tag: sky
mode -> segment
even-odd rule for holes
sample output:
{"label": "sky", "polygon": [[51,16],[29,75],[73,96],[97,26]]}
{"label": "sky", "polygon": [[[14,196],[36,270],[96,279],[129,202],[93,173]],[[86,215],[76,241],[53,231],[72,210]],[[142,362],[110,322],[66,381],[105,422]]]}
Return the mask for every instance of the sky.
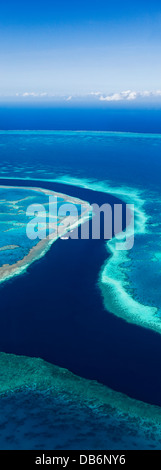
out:
{"label": "sky", "polygon": [[90,0],[73,1],[69,0],[21,1],[7,0],[0,5],[0,100],[14,99],[18,101],[33,100],[63,100],[68,103],[85,99],[103,104],[115,103],[120,101],[151,100],[161,100],[161,3],[157,1],[149,2],[135,0],[135,2],[128,1]]}

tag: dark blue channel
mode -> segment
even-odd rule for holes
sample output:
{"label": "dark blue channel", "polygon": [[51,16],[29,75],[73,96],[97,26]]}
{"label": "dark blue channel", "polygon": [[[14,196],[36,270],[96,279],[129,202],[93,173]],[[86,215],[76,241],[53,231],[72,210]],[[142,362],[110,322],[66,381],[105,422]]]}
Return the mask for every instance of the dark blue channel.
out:
{"label": "dark blue channel", "polygon": [[[42,259],[32,264],[26,274],[16,277],[0,286],[0,304],[1,308],[0,323],[0,350],[5,352],[40,357],[56,365],[67,368],[79,376],[97,380],[116,390],[123,392],[134,398],[161,405],[161,377],[160,373],[161,359],[161,339],[160,335],[149,330],[129,324],[109,313],[104,308],[100,290],[97,284],[99,272],[108,255],[106,249],[103,236],[101,240],[58,240]],[[114,203],[117,199],[103,193],[56,183],[25,181],[26,186],[40,186],[71,195],[100,205],[105,202]],[[23,186],[24,181],[0,180],[0,184]]]}

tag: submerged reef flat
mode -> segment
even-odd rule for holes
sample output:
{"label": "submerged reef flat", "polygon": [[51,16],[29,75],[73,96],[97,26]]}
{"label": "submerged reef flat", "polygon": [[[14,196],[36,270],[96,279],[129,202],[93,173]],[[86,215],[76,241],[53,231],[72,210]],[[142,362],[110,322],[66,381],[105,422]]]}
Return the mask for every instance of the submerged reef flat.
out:
{"label": "submerged reef flat", "polygon": [[0,251],[14,250],[15,249],[20,247],[17,245],[7,245],[5,246],[0,247]]}
{"label": "submerged reef flat", "polygon": [[[91,210],[89,204],[86,202],[70,196],[58,193],[48,189],[29,187],[15,187],[0,185],[0,228],[1,232],[0,249],[1,254],[0,263],[0,283],[14,276],[25,272],[28,266],[35,261],[44,256],[50,247],[59,237],[63,237],[69,229],[75,228],[87,218]],[[27,237],[26,230],[27,224],[29,220],[26,214],[26,210],[30,204],[44,205],[46,212],[46,225],[47,229],[45,238],[39,239],[38,237],[33,240]],[[57,216],[49,218],[50,204],[54,204],[54,202],[50,203],[49,197],[50,195],[57,204],[58,210],[63,204],[67,203],[71,206],[72,204],[76,206],[78,210],[78,217],[73,214],[63,216],[60,220]],[[43,228],[43,220],[42,225]]]}
{"label": "submerged reef flat", "polygon": [[[53,184],[58,183],[84,188],[93,193],[93,200],[95,197],[94,192],[101,192],[121,198],[125,203],[134,204],[135,230],[134,237],[134,245],[130,251],[122,251],[116,250],[115,243],[120,241],[115,238],[106,242],[108,258],[104,263],[98,277],[98,283],[105,308],[111,313],[123,319],[128,322],[133,323],[145,328],[149,328],[161,334],[161,307],[160,284],[161,261],[160,250],[161,234],[160,211],[160,194],[156,191],[124,186],[118,186],[113,182],[93,180],[82,178],[77,178],[69,175],[65,175],[61,177],[45,179]],[[30,263],[44,255],[49,248],[54,239],[39,242],[30,252],[26,258],[22,256],[24,259],[14,266],[3,266],[3,269],[0,268],[0,282],[17,274],[24,272]],[[54,191],[29,187],[25,189],[36,194],[43,195],[48,194],[53,195]],[[65,197],[68,202],[72,201],[78,203],[79,199],[58,193],[61,198]],[[4,206],[4,194],[0,195],[0,208]],[[89,212],[89,206],[84,203],[85,217]],[[23,229],[22,218],[19,227],[22,233]],[[5,232],[11,231],[10,225],[5,228]],[[19,208],[19,214],[22,215],[21,208]],[[25,194],[23,199],[27,202]],[[19,203],[15,199],[16,206]],[[155,212],[153,209],[155,204]],[[4,265],[8,264],[4,261]]]}
{"label": "submerged reef flat", "polygon": [[23,390],[34,391],[38,391],[44,393],[48,393],[53,396],[59,396],[67,400],[85,405],[92,409],[102,412],[106,414],[107,410],[111,413],[116,413],[120,416],[130,419],[137,418],[137,426],[161,425],[161,408],[157,406],[151,405],[131,398],[121,393],[114,391],[107,387],[93,380],[85,379],[75,375],[66,369],[50,364],[39,358],[32,358],[10,354],[0,353],[0,397],[6,396],[11,393],[16,393]]}
{"label": "submerged reef flat", "polygon": [[[160,178],[160,172],[161,134],[152,134],[125,132],[65,131],[0,131],[1,143],[1,159],[0,164],[1,178],[12,180],[27,180],[31,182],[35,180],[41,185],[40,181],[55,184],[55,182],[89,190],[93,195],[93,202],[96,202],[95,197],[96,191],[117,196],[125,202],[135,204],[135,236],[134,247],[126,254],[114,252],[113,244],[107,242],[107,259],[101,270],[98,281],[105,307],[113,314],[122,318],[128,322],[152,329],[160,333],[161,315],[161,297],[160,293],[161,259],[160,247],[161,239],[160,205],[161,201]],[[13,155],[16,147],[16,162],[7,155]],[[52,157],[59,154],[59,159]]]}
{"label": "submerged reef flat", "polygon": [[[131,250],[116,250],[116,241],[119,245],[119,238],[116,237],[106,242],[108,257],[99,273],[98,282],[105,308],[111,313],[121,318],[130,323],[136,324],[142,327],[151,329],[156,332],[161,334],[161,298],[160,294],[161,270],[161,259],[160,250],[161,236],[160,205],[161,197],[157,189],[143,189],[121,185],[120,187],[113,181],[101,181],[84,178],[74,178],[69,175],[65,175],[52,181],[55,181],[88,189],[92,191],[98,191],[116,196],[126,203],[134,205],[134,244]],[[126,228],[126,236],[128,236],[128,228]]]}

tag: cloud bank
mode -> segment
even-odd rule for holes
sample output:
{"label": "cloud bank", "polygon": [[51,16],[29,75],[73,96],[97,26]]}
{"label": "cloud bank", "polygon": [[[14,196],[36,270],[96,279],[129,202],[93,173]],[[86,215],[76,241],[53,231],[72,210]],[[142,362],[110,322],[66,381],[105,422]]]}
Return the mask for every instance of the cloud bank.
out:
{"label": "cloud bank", "polygon": [[58,102],[59,101],[72,102],[95,101],[100,102],[98,101],[105,102],[118,102],[125,101],[130,102],[137,100],[157,100],[157,98],[161,98],[161,90],[151,91],[146,90],[144,91],[127,90],[125,91],[117,92],[106,94],[100,91],[92,91],[86,94],[63,95],[45,92],[27,91],[19,93],[16,93],[16,97],[21,99],[25,99],[29,98],[34,99],[34,98],[41,99],[45,98],[49,101],[50,100]]}
{"label": "cloud bank", "polygon": [[23,93],[16,93],[16,96],[19,97],[43,97],[49,95],[45,92],[38,93],[34,92],[25,92]]}
{"label": "cloud bank", "polygon": [[127,91],[123,91],[118,93],[108,94],[110,95],[104,96],[105,95],[99,93],[99,100],[102,101],[112,102],[113,101],[132,101],[141,98],[153,98],[161,96],[161,90],[153,91],[155,92],[149,91],[142,91],[140,92],[128,90]]}

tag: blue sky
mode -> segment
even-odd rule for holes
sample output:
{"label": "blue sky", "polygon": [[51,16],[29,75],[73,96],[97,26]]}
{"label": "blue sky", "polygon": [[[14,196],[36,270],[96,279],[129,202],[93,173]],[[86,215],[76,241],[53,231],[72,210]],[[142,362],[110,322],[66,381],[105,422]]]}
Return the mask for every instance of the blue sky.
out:
{"label": "blue sky", "polygon": [[35,99],[62,99],[70,101],[84,97],[104,103],[123,100],[133,101],[137,99],[161,99],[161,8],[158,1],[149,2],[141,1],[87,1],[70,1],[58,0],[34,1],[23,2],[6,0],[0,7],[0,93],[1,99],[14,98],[18,100]]}

